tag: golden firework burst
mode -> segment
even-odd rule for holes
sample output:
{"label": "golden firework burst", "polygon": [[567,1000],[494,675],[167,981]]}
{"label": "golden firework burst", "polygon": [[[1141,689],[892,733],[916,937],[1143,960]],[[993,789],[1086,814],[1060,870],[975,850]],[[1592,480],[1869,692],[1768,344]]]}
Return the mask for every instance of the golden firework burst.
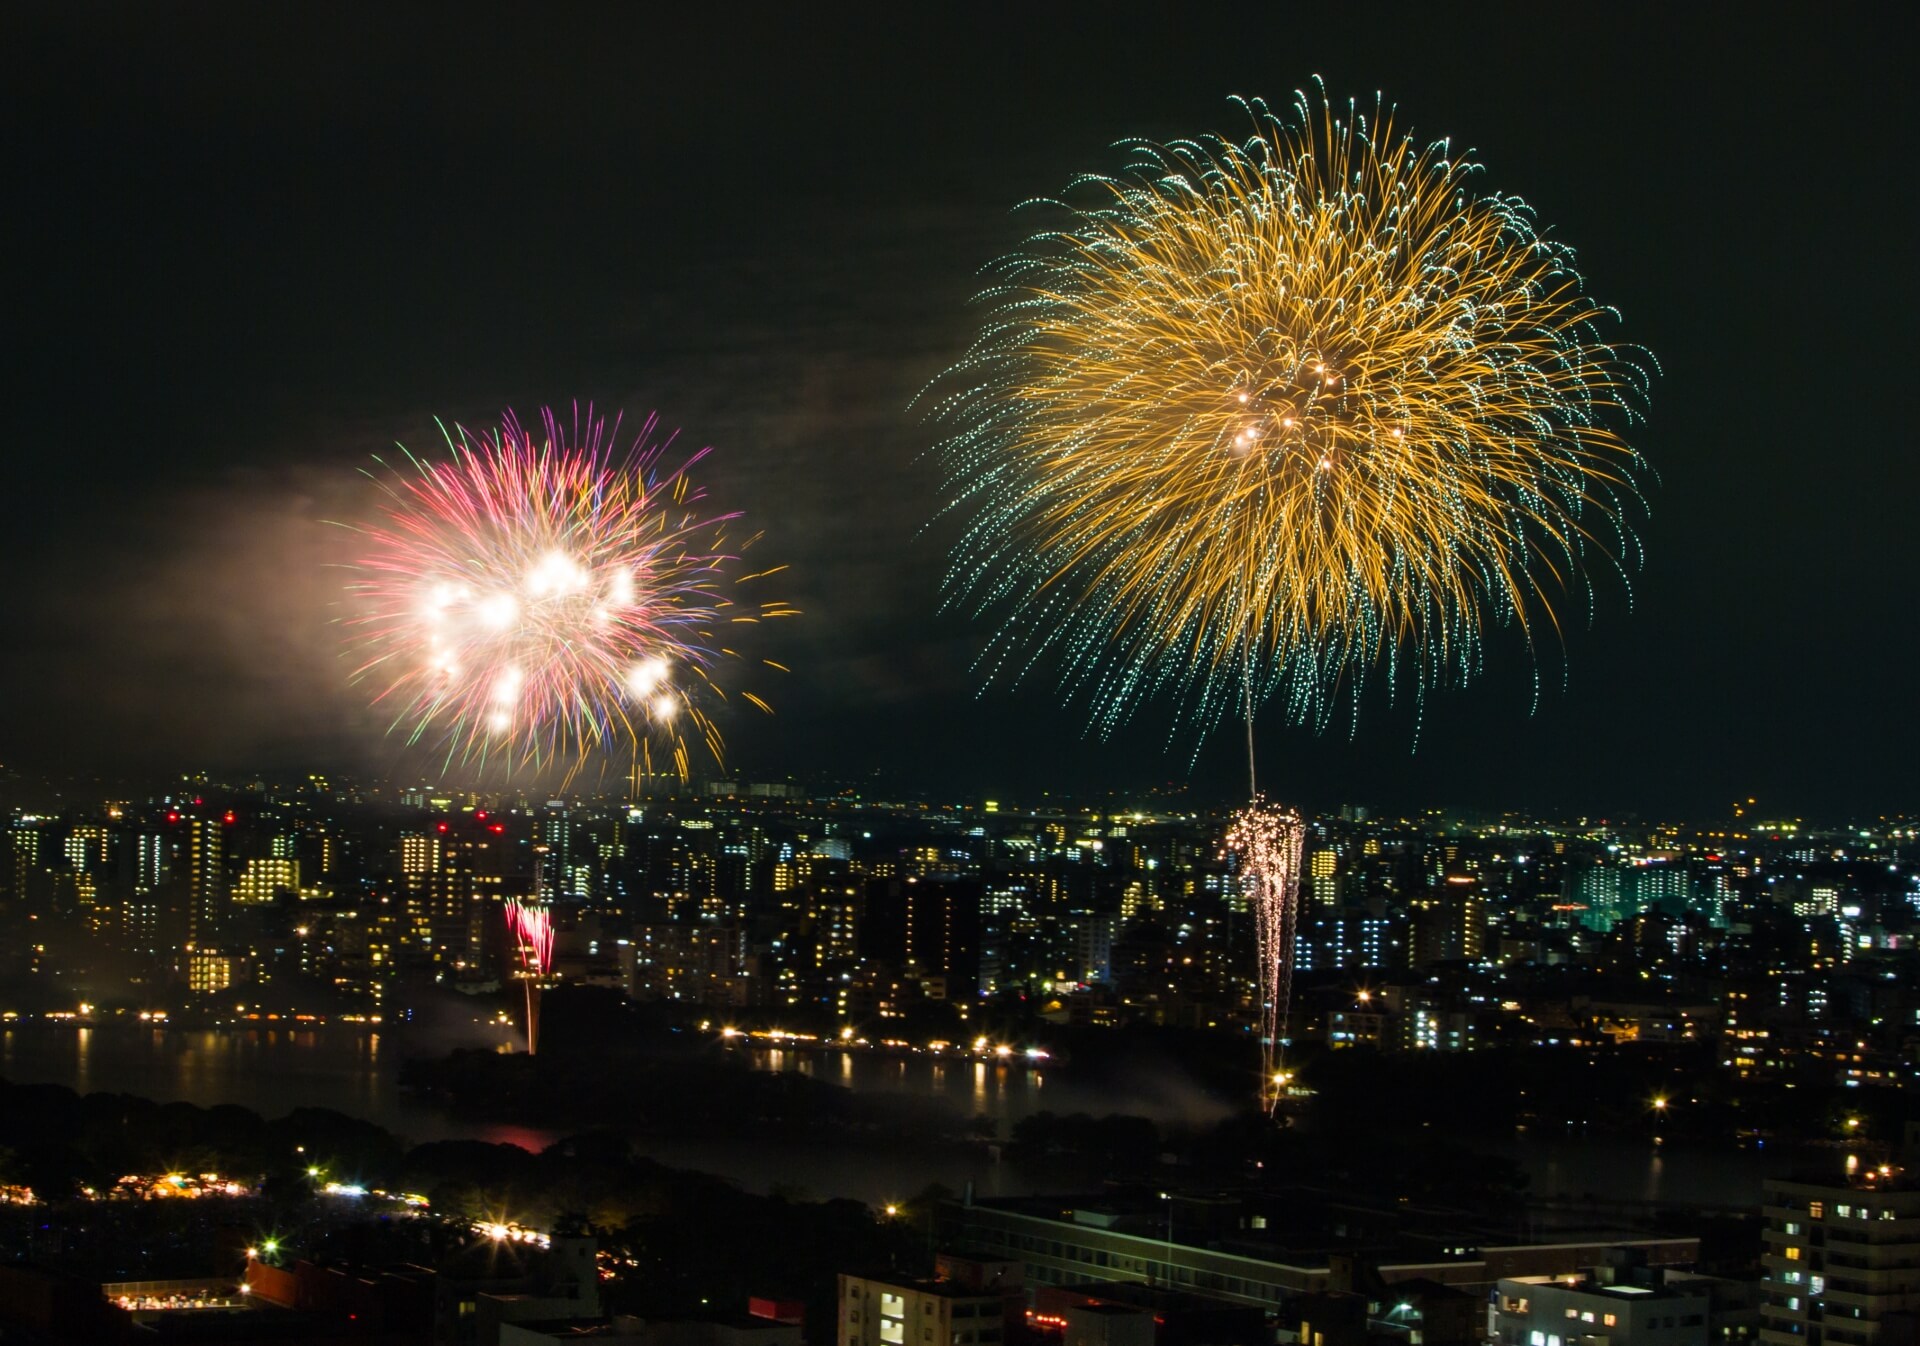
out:
{"label": "golden firework burst", "polygon": [[964,520],[948,583],[956,602],[1000,613],[1006,626],[988,658],[989,676],[1019,676],[1044,656],[1059,657],[1068,696],[1085,700],[1104,733],[1157,691],[1178,695],[1202,734],[1226,708],[1284,693],[1295,716],[1322,722],[1339,689],[1384,662],[1392,680],[1409,664],[1417,691],[1472,677],[1489,623],[1557,624],[1554,597],[1583,581],[1588,557],[1638,560],[1629,518],[1643,464],[1622,433],[1644,400],[1648,363],[1600,335],[1615,315],[1588,298],[1569,249],[1540,235],[1524,202],[1476,189],[1478,166],[1442,141],[1422,146],[1395,131],[1389,108],[1365,115],[1300,96],[1287,118],[1251,101],[1249,137],[1129,144],[1125,170],[1076,182],[1062,222],[998,265],[988,322],[939,401],[952,510]]}

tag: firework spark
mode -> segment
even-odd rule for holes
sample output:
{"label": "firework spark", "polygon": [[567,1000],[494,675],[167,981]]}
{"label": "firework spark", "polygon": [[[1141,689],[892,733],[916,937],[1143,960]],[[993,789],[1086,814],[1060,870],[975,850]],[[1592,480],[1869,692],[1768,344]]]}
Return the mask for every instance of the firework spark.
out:
{"label": "firework spark", "polygon": [[579,764],[592,751],[634,749],[651,774],[653,741],[666,743],[674,772],[688,775],[690,739],[702,740],[717,762],[724,745],[707,707],[724,698],[714,679],[718,665],[736,655],[726,642],[726,627],[792,614],[784,603],[738,604],[723,593],[750,538],[730,552],[726,537],[738,514],[708,512],[688,473],[706,450],[669,469],[663,458],[674,437],[658,438],[651,416],[624,452],[616,451],[620,425],[577,411],[570,426],[547,410],[533,431],[508,413],[492,432],[479,436],[460,426],[447,437],[451,460],[431,463],[408,455],[409,468],[383,477],[387,495],[381,519],[361,530],[368,544],[351,589],[358,607],[347,623],[356,679],[377,688],[373,701],[392,710],[391,728],[419,741],[443,743],[450,760]]}
{"label": "firework spark", "polygon": [[537,1051],[539,994],[551,971],[555,938],[550,910],[546,906],[510,898],[505,905],[505,916],[519,963],[526,999],[526,1028],[529,1055]]}
{"label": "firework spark", "polygon": [[1251,805],[1236,812],[1225,836],[1225,848],[1239,860],[1241,892],[1255,920],[1262,1096],[1269,1112],[1276,1106],[1287,1081],[1282,1059],[1297,919],[1298,879],[1304,841],[1304,824],[1297,812],[1269,804],[1257,796]]}
{"label": "firework spark", "polygon": [[1568,247],[1540,235],[1524,202],[1475,187],[1478,166],[1443,141],[1422,146],[1394,130],[1392,109],[1335,108],[1299,94],[1289,117],[1251,101],[1249,137],[1132,143],[1122,172],[1077,180],[1060,223],[999,264],[985,326],[938,405],[952,512],[963,524],[946,583],[949,601],[1000,615],[1001,631],[983,660],[989,678],[1018,679],[1047,658],[1058,660],[1063,694],[1088,705],[1097,731],[1110,734],[1149,697],[1165,693],[1180,703],[1195,746],[1230,708],[1246,718],[1252,802],[1227,835],[1260,925],[1263,1096],[1271,1103],[1287,999],[1299,847],[1298,819],[1261,803],[1252,758],[1256,707],[1278,697],[1292,718],[1319,726],[1378,669],[1392,690],[1410,679],[1416,697],[1476,675],[1489,624],[1559,627],[1553,591],[1584,584],[1586,558],[1597,552],[1623,571],[1639,554],[1630,525],[1644,464],[1616,426],[1636,421],[1650,376],[1631,351],[1602,338],[1614,313],[1589,299]]}
{"label": "firework spark", "polygon": [[1394,131],[1391,109],[1345,115],[1299,96],[1291,120],[1253,102],[1250,137],[1132,144],[1125,172],[1077,182],[1083,203],[1000,267],[987,324],[935,411],[953,430],[943,444],[953,511],[965,521],[947,581],[951,601],[1003,614],[987,673],[1017,679],[1045,654],[1060,657],[1063,690],[1109,733],[1154,693],[1176,694],[1200,735],[1243,700],[1282,696],[1292,717],[1322,725],[1339,692],[1383,664],[1394,684],[1409,666],[1416,693],[1473,676],[1488,623],[1559,624],[1548,591],[1578,581],[1587,552],[1638,560],[1625,516],[1636,503],[1640,458],[1609,422],[1634,420],[1648,376],[1598,332],[1613,315],[1586,297],[1569,249],[1538,234],[1524,202],[1476,189],[1477,166],[1441,142],[1422,147]]}

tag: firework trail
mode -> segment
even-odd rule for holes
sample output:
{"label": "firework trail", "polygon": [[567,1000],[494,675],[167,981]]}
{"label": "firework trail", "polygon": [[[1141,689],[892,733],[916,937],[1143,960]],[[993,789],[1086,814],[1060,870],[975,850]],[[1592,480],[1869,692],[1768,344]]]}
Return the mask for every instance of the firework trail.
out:
{"label": "firework trail", "polygon": [[[531,431],[510,412],[486,435],[458,427],[447,436],[450,459],[432,463],[407,454],[407,467],[379,476],[387,495],[379,519],[359,529],[367,544],[350,591],[356,608],[346,623],[355,679],[374,689],[374,704],[392,709],[391,731],[444,746],[448,760],[578,765],[595,750],[634,752],[637,770],[651,775],[656,740],[679,777],[689,774],[689,739],[701,740],[717,763],[724,747],[708,707],[725,698],[715,680],[719,665],[738,656],[727,644],[727,627],[793,614],[784,603],[736,604],[725,587],[777,572],[739,575],[738,555],[753,539],[728,550],[727,534],[739,515],[710,512],[688,474],[705,450],[670,468],[663,459],[674,437],[658,437],[650,416],[624,452],[616,448],[621,424],[576,411],[570,426],[548,410]],[[743,691],[740,697],[765,710],[762,700]]]}
{"label": "firework trail", "polygon": [[[982,665],[988,680],[1017,680],[1045,661],[1058,663],[1063,696],[1088,707],[1093,729],[1110,735],[1150,696],[1174,698],[1195,745],[1231,710],[1247,719],[1250,792],[1257,798],[1251,727],[1257,706],[1279,699],[1288,718],[1319,727],[1372,676],[1425,693],[1475,676],[1489,625],[1559,630],[1555,591],[1588,588],[1585,562],[1597,554],[1623,573],[1640,555],[1630,524],[1645,466],[1616,426],[1637,422],[1651,374],[1636,352],[1601,336],[1616,315],[1588,298],[1569,248],[1538,233],[1525,202],[1478,187],[1479,166],[1443,141],[1423,146],[1395,130],[1390,107],[1334,109],[1322,92],[1281,114],[1254,100],[1248,137],[1129,143],[1122,172],[1076,180],[1060,222],[996,265],[982,334],[941,384],[949,507],[961,526],[947,580],[948,601],[1001,622]],[[1243,865],[1243,876],[1263,892],[1278,880]]]}
{"label": "firework trail", "polygon": [[510,898],[505,905],[505,916],[515,948],[526,997],[526,1026],[529,1055],[537,1052],[539,996],[545,980],[551,972],[555,935],[550,911],[546,906]]}
{"label": "firework trail", "polygon": [[1261,1046],[1261,1095],[1269,1109],[1277,1102],[1288,1079],[1281,1067],[1296,932],[1298,880],[1304,841],[1304,822],[1296,812],[1269,804],[1258,798],[1235,814],[1225,836],[1225,848],[1239,859],[1242,893],[1255,920],[1257,969],[1258,1023]]}

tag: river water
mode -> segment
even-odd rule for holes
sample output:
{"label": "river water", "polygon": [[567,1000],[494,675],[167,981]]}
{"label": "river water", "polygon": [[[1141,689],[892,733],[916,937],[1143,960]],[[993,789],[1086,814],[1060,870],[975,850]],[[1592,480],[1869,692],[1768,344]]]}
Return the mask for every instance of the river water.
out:
{"label": "river water", "polygon": [[[559,1138],[558,1131],[460,1119],[397,1086],[398,1069],[408,1056],[439,1055],[453,1046],[509,1046],[518,1040],[512,1029],[477,1019],[449,1033],[443,1025],[432,1040],[339,1029],[200,1029],[34,1024],[0,1028],[0,1077],[19,1083],[57,1083],[85,1092],[110,1091],[207,1106],[231,1102],[271,1117],[301,1106],[325,1107],[365,1118],[412,1142],[470,1137],[539,1149]],[[1164,1124],[1203,1124],[1223,1116],[1224,1108],[1170,1068],[1128,1082],[1124,1089],[1074,1079],[1073,1072],[973,1062],[751,1048],[756,1066],[793,1071],[864,1092],[896,1092],[941,1098],[960,1114],[994,1118],[1003,1137],[1013,1122],[1036,1111],[1138,1114]],[[981,1196],[1068,1191],[1085,1186],[1079,1175],[1048,1168],[1021,1170],[981,1147],[910,1149],[823,1138],[752,1142],[678,1138],[645,1140],[642,1149],[663,1164],[720,1174],[756,1191],[779,1187],[817,1197],[848,1196],[876,1203],[908,1197],[937,1182],[957,1191],[970,1181]],[[1635,1142],[1523,1136],[1491,1138],[1485,1149],[1517,1158],[1536,1196],[1579,1199],[1594,1193],[1626,1205],[1690,1202],[1732,1207],[1758,1206],[1762,1175],[1779,1171],[1786,1157],[1738,1152],[1675,1151]]]}

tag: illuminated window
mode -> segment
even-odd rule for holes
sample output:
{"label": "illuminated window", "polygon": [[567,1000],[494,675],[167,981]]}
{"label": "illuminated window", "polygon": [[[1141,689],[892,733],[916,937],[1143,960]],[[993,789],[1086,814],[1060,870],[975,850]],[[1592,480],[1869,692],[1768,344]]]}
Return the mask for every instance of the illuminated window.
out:
{"label": "illuminated window", "polygon": [[1607,1313],[1603,1315],[1602,1322],[1604,1326],[1611,1328],[1617,1326],[1617,1315],[1613,1313]]}
{"label": "illuminated window", "polygon": [[1580,1321],[1589,1324],[1595,1323],[1595,1314],[1591,1311],[1584,1311],[1579,1314]]}
{"label": "illuminated window", "polygon": [[1821,1201],[1810,1201],[1808,1207],[1808,1213],[1810,1218],[1816,1220],[1822,1219],[1824,1214],[1824,1203]]}
{"label": "illuminated window", "polygon": [[904,1306],[904,1296],[882,1290],[880,1297],[880,1307],[881,1319],[879,1327],[880,1340],[892,1346],[900,1346],[905,1341]]}
{"label": "illuminated window", "polygon": [[1788,1260],[1798,1261],[1802,1255],[1802,1250],[1797,1246],[1788,1246],[1783,1251],[1783,1256]]}

